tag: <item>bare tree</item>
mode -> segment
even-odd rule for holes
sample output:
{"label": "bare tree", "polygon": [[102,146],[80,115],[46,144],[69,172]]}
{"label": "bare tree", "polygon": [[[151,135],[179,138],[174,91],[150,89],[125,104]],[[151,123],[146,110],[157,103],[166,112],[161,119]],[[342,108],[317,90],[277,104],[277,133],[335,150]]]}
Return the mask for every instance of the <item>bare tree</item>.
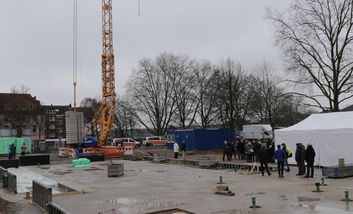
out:
{"label": "bare tree", "polygon": [[25,94],[29,93],[30,89],[27,85],[21,84],[17,87],[16,85],[13,85],[11,88],[11,93],[16,94]]}
{"label": "bare tree", "polygon": [[175,112],[176,106],[176,99],[175,90],[173,90],[175,74],[179,72],[180,67],[179,62],[180,57],[173,54],[163,53],[153,60],[151,59],[144,59],[139,62],[139,67],[131,79],[131,84],[129,90],[131,99],[130,102],[136,115],[135,115],[139,122],[147,129],[154,134],[159,135],[164,135],[168,127]]}
{"label": "bare tree", "polygon": [[87,97],[83,99],[80,105],[80,107],[84,107],[88,109],[89,110],[85,112],[85,123],[90,125],[87,126],[87,127],[89,131],[92,136],[98,136],[98,128],[93,121],[94,117],[98,114],[99,110],[99,109],[101,105],[100,100],[99,102],[97,98],[93,98]]}
{"label": "bare tree", "polygon": [[237,127],[239,129],[244,122],[248,114],[248,88],[248,82],[241,65],[236,63],[232,59],[228,59],[219,66],[222,77],[219,88],[218,93],[219,100],[218,104],[219,110],[219,117],[224,125],[230,128],[232,133]]}
{"label": "bare tree", "polygon": [[174,115],[174,120],[177,126],[183,129],[189,128],[194,123],[198,108],[199,104],[194,86],[195,77],[194,73],[197,68],[197,64],[195,60],[192,60],[188,57],[184,56],[178,56],[177,63],[178,69],[176,69],[176,72],[172,73],[172,80],[176,107]]}
{"label": "bare tree", "polygon": [[211,62],[207,61],[202,62],[197,64],[195,68],[194,75],[195,75],[194,80],[194,86],[196,91],[197,97],[196,102],[198,103],[198,107],[197,111],[200,122],[201,127],[206,128],[216,121],[217,113],[217,105],[218,95],[217,90],[219,86],[220,73],[216,71],[215,66],[213,66]]}
{"label": "bare tree", "polygon": [[134,113],[132,108],[127,101],[122,100],[117,98],[116,101],[116,105],[115,114],[114,118],[113,129],[116,135],[120,137],[124,137],[133,136],[133,131],[136,126],[137,122],[135,117],[135,113]]}
{"label": "bare tree", "polygon": [[250,99],[252,114],[257,120],[258,122],[271,124],[274,128],[276,118],[278,117],[280,108],[288,101],[291,96],[285,93],[283,88],[280,86],[281,80],[279,77],[274,74],[274,70],[272,65],[265,62],[257,68],[255,72],[251,77],[251,94]]}
{"label": "bare tree", "polygon": [[272,127],[285,126],[290,126],[304,119],[307,115],[306,113],[307,109],[303,105],[301,97],[298,97],[286,92],[284,83],[279,76],[274,73],[276,73],[272,65],[265,62],[256,68],[254,73],[249,77],[250,81],[249,111],[249,115],[252,122],[259,123],[266,123],[271,124]]}
{"label": "bare tree", "polygon": [[268,14],[268,18],[275,24],[275,32],[276,44],[280,47],[285,58],[288,64],[289,70],[293,72],[295,78],[293,81],[301,86],[315,86],[313,91],[319,91],[318,95],[314,93],[308,94],[295,92],[294,94],[302,95],[313,101],[312,105],[320,108],[325,111],[339,111],[341,103],[352,97],[353,77],[352,79],[353,65],[352,51],[353,45],[352,29],[353,23],[353,0],[296,0],[285,15],[271,10]]}

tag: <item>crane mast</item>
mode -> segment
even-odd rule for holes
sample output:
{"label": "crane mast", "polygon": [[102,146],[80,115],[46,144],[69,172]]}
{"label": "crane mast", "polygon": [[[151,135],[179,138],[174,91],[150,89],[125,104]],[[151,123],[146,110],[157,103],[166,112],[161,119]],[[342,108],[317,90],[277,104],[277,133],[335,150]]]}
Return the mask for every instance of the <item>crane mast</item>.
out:
{"label": "crane mast", "polygon": [[112,0],[102,0],[102,48],[103,46],[102,55],[102,60],[101,64],[102,74],[102,101],[100,110],[98,116],[98,123],[100,127],[99,136],[98,146],[103,146],[109,135],[111,130],[114,118],[115,102],[115,79],[114,58],[113,45],[112,22]]}

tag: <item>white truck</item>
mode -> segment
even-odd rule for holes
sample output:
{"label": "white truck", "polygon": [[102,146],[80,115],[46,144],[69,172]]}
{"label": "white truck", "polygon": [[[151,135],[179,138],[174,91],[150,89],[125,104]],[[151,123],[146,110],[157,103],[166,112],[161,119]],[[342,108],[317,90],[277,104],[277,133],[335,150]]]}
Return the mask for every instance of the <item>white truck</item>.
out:
{"label": "white truck", "polygon": [[243,125],[242,137],[245,139],[273,139],[273,131],[271,125],[267,124],[254,124],[250,125]]}

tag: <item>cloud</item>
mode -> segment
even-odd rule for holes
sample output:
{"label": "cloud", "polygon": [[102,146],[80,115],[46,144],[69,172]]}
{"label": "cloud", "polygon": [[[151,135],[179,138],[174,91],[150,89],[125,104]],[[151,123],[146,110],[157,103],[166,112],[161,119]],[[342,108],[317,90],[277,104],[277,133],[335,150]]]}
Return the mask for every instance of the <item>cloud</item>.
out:
{"label": "cloud", "polygon": [[[186,54],[193,57],[209,59],[216,63],[227,57],[232,57],[249,69],[263,60],[272,61],[277,67],[281,66],[278,49],[273,46],[272,34],[269,24],[263,20],[266,7],[273,7],[282,10],[288,7],[290,0],[256,0],[252,1],[232,0],[141,0],[141,16],[137,16],[137,0],[114,0],[113,7],[114,46],[116,58],[116,86],[118,94],[123,94],[133,68],[137,66],[138,60],[145,57],[154,57],[163,51]],[[18,0],[0,1],[0,76],[0,92],[9,92],[13,84],[24,84],[30,87],[31,93],[46,104],[67,104],[73,99],[72,78],[72,30],[73,0],[34,0],[28,1]],[[79,5],[78,12],[79,19],[78,24],[79,53],[78,60],[78,102],[85,97],[95,97],[101,93],[100,61],[101,55],[101,0],[78,0]]]}

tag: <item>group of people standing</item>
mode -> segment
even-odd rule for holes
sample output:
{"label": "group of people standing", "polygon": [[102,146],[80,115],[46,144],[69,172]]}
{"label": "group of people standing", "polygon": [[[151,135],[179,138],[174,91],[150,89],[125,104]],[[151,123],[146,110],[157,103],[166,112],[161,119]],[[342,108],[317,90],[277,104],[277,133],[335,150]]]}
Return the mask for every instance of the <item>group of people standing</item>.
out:
{"label": "group of people standing", "polygon": [[[277,149],[275,152],[273,148],[274,143],[271,141],[264,141],[252,142],[248,140],[243,142],[239,141],[235,146],[233,142],[224,141],[223,150],[223,162],[226,156],[228,161],[232,160],[233,154],[235,160],[238,153],[238,159],[247,160],[248,163],[253,161],[260,162],[262,175],[264,175],[266,169],[267,174],[271,175],[268,168],[268,163],[276,161],[277,162],[278,176],[283,179],[285,169],[287,172],[291,171],[287,160],[293,156],[291,149],[283,143],[281,145],[277,145]],[[314,173],[314,167],[315,151],[312,145],[308,144],[306,148],[302,143],[298,143],[295,153],[295,160],[298,166],[298,176],[307,175],[304,177],[313,177]]]}
{"label": "group of people standing", "polygon": [[[306,171],[306,178],[311,177],[313,177],[314,173],[314,167],[315,151],[312,146],[311,144],[308,144],[306,148],[303,144],[299,143],[295,146],[297,146],[295,154],[295,159],[297,163],[298,167],[298,176],[304,175]],[[281,179],[285,176],[283,175],[285,164],[289,173],[290,169],[288,163],[288,158],[292,157],[290,149],[283,143],[281,148],[281,145],[277,145],[277,150],[275,151],[274,158],[277,163],[278,175]],[[305,161],[307,165],[307,168],[305,171]]]}
{"label": "group of people standing", "polygon": [[[8,146],[8,156],[9,160],[14,159],[16,159],[16,152],[17,148],[15,144],[12,144]],[[25,156],[27,148],[26,144],[24,142],[21,147],[21,156]]]}

